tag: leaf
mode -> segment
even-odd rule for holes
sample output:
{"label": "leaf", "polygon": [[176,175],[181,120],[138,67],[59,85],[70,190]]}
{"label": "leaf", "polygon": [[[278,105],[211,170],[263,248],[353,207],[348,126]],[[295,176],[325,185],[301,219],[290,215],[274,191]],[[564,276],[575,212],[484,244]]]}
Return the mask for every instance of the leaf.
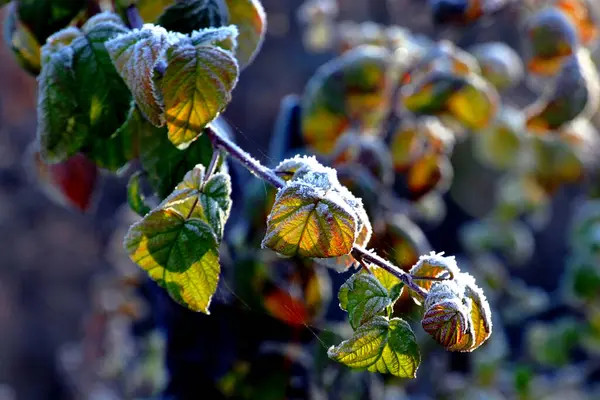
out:
{"label": "leaf", "polygon": [[579,41],[576,29],[565,14],[555,7],[548,7],[537,12],[530,18],[526,22],[526,43],[530,57],[528,64],[528,70],[532,73],[547,76],[551,76],[556,74],[564,57],[572,55],[579,45]]}
{"label": "leaf", "polygon": [[71,44],[74,51],[73,65],[78,92],[78,104],[85,119],[89,130],[88,135],[93,138],[109,138],[126,121],[130,108],[131,95],[127,87],[115,69],[104,43],[116,35],[127,32],[127,28],[121,23],[114,23],[115,14],[101,13],[89,19],[82,28],[83,36],[75,38]]}
{"label": "leaf", "polygon": [[77,154],[63,162],[55,164],[47,164],[36,150],[32,155],[32,168],[36,178],[48,196],[62,206],[75,208],[79,211],[84,212],[88,210],[92,205],[95,192],[98,186],[98,180],[99,176],[97,166],[82,155]]}
{"label": "leaf", "polygon": [[85,0],[20,0],[16,3],[18,14],[20,19],[33,33],[37,39],[38,43],[45,43],[47,37],[65,27],[82,11],[87,4]]}
{"label": "leaf", "polygon": [[447,101],[447,107],[451,114],[461,123],[468,128],[473,130],[477,130],[485,128],[490,124],[497,112],[499,107],[499,96],[494,87],[483,79],[475,75],[465,78],[465,85],[453,93]]}
{"label": "leaf", "polygon": [[266,33],[267,23],[266,14],[264,8],[259,0],[225,0],[229,11],[229,23],[237,26],[240,33],[238,41],[238,46],[235,54],[241,69],[251,64],[261,48]]}
{"label": "leaf", "polygon": [[427,307],[422,320],[423,329],[433,337],[440,344],[450,351],[469,351],[473,342],[473,330],[469,320],[469,309],[465,307],[459,299],[450,298]]}
{"label": "leaf", "polygon": [[167,123],[169,130],[168,136],[172,143],[180,149],[184,149],[199,135],[206,125],[216,118],[231,100],[231,92],[237,82],[238,74],[237,62],[229,52],[215,46],[202,44],[194,47],[190,44],[178,43],[170,48],[167,53],[167,59],[168,65],[161,81],[161,87],[164,99]]}
{"label": "leaf", "polygon": [[385,310],[391,304],[391,300],[385,287],[379,282],[375,276],[368,274],[354,274],[341,286],[338,295],[340,302],[340,307],[348,312],[350,324],[355,330],[361,325]]}
{"label": "leaf", "polygon": [[227,7],[224,0],[181,0],[169,6],[159,18],[157,24],[170,31],[174,31],[186,34],[190,34],[195,30],[212,27],[218,27],[227,25],[229,18]]}
{"label": "leaf", "polygon": [[588,117],[597,111],[600,100],[598,93],[600,89],[600,77],[587,49],[581,49],[574,55],[566,58],[554,83],[548,86],[541,97],[525,109],[527,118],[526,123],[527,128],[535,133],[546,133],[550,131],[559,129],[580,116]]}
{"label": "leaf", "polygon": [[514,87],[522,81],[524,74],[524,67],[521,59],[518,53],[508,45],[502,42],[488,42],[475,45],[470,50],[471,54],[476,58],[481,68],[482,76],[499,90],[505,90]]}
{"label": "leaf", "polygon": [[413,85],[401,87],[401,99],[402,103],[409,111],[419,114],[427,114],[434,115],[443,111],[446,106],[448,100],[452,95],[465,86],[466,83],[464,77],[460,76],[448,71],[439,71],[434,70],[419,80]]}
{"label": "leaf", "polygon": [[474,350],[483,344],[490,336],[492,332],[492,320],[490,308],[487,300],[482,290],[475,284],[475,280],[470,275],[464,274],[459,278],[465,281],[465,294],[471,301],[471,311],[470,315],[473,328],[474,341],[470,351]]}
{"label": "leaf", "polygon": [[37,39],[26,25],[21,22],[18,17],[16,4],[10,4],[5,12],[4,27],[4,37],[7,44],[11,49],[21,67],[33,75],[38,75],[41,68],[40,49],[40,45]]}
{"label": "leaf", "polygon": [[40,144],[40,152],[45,161],[53,163],[63,161],[78,152],[87,139],[87,129],[83,115],[76,99],[77,85],[73,68],[73,60],[74,54],[72,48],[67,47],[51,55],[45,63],[38,79],[39,85],[38,103],[37,107],[38,115],[37,137]]}
{"label": "leaf", "polygon": [[176,210],[181,214],[200,219],[208,223],[213,230],[218,241],[222,240],[224,226],[229,216],[231,205],[231,181],[229,175],[222,173],[213,174],[205,183],[205,169],[203,165],[197,165],[194,169],[188,172],[181,183],[175,187],[175,191],[164,200],[159,207],[164,208],[172,208]]}
{"label": "leaf", "polygon": [[42,50],[44,60],[39,80],[38,119],[38,137],[40,141],[42,154],[51,162],[57,162],[65,159],[82,148],[86,152],[88,147],[97,147],[94,141],[110,138],[127,119],[131,97],[127,88],[114,69],[104,45],[105,41],[114,36],[127,30],[114,14],[102,13],[89,19],[79,32],[71,27],[52,36]]}
{"label": "leaf", "polygon": [[310,149],[322,154],[327,154],[332,151],[338,138],[348,129],[354,120],[356,127],[365,129],[378,126],[389,107],[389,94],[391,90],[391,82],[387,75],[389,52],[382,47],[364,46],[349,51],[320,67],[306,86],[302,101],[301,129],[304,141]]}
{"label": "leaf", "polygon": [[140,161],[147,174],[148,181],[161,200],[167,197],[183,179],[186,173],[192,169],[198,164],[208,166],[212,157],[213,149],[209,137],[202,135],[184,150],[179,150],[168,140],[166,127],[158,128],[149,123],[136,108],[129,122],[130,128],[140,136]]}
{"label": "leaf", "polygon": [[330,347],[327,355],[332,359],[352,368],[367,368],[373,372],[389,373],[397,377],[412,378],[416,377],[416,372],[420,363],[420,355],[414,334],[409,326],[405,321],[396,318],[389,321],[383,317],[377,316],[367,323],[358,328],[351,339],[344,341],[339,345]]}
{"label": "leaf", "polygon": [[389,322],[383,317],[377,316],[372,320],[358,328],[351,339],[344,341],[337,346],[331,346],[328,350],[328,356],[332,359],[352,368],[366,368],[374,364],[381,356],[384,348],[388,339],[388,334]]}
{"label": "leaf", "polygon": [[120,35],[106,42],[106,48],[119,74],[123,79],[131,92],[140,110],[147,119],[156,126],[161,126],[165,124],[164,113],[164,107],[159,100],[153,78],[154,71],[159,61],[164,59],[169,43],[168,32],[161,26],[145,25],[142,29]]}
{"label": "leaf", "polygon": [[272,210],[267,221],[267,232],[262,243],[262,248],[269,248],[285,256],[296,256],[326,258],[349,254],[356,240],[357,216],[341,196],[332,191],[324,191],[302,182],[292,182],[279,190]]}
{"label": "leaf", "polygon": [[134,102],[130,109],[128,119],[108,138],[102,138],[94,137],[90,138],[89,143],[84,147],[84,151],[87,157],[94,161],[98,167],[114,172],[118,172],[122,168],[129,162],[138,157],[140,144],[140,132],[134,128],[135,123],[132,122],[134,110],[136,109]]}
{"label": "leaf", "polygon": [[420,364],[421,358],[415,335],[407,322],[399,318],[394,318],[389,321],[388,333],[389,337],[387,343],[383,349],[381,357],[376,362],[367,369],[372,372],[388,373],[401,378],[415,378],[417,370]]}
{"label": "leaf", "polygon": [[127,187],[127,197],[128,203],[131,209],[139,215],[143,217],[151,211],[151,209],[146,203],[145,197],[142,192],[141,183],[141,179],[143,174],[139,171],[131,175]]}
{"label": "leaf", "polygon": [[208,314],[212,297],[216,290],[220,272],[218,243],[209,225],[203,221],[195,218],[185,219],[182,215],[171,209],[157,209],[132,226],[124,240],[124,246],[131,259],[143,269],[147,271],[151,278],[164,288],[175,301],[194,311],[198,311]]}
{"label": "leaf", "polygon": [[[452,256],[446,257],[442,255],[445,253],[438,253],[432,252],[427,255],[420,256],[419,260],[409,271],[417,285],[427,292],[432,288],[433,281],[425,279],[415,279],[415,277],[426,278],[439,278],[454,279],[460,272],[454,257]],[[417,294],[410,291],[413,296]]]}

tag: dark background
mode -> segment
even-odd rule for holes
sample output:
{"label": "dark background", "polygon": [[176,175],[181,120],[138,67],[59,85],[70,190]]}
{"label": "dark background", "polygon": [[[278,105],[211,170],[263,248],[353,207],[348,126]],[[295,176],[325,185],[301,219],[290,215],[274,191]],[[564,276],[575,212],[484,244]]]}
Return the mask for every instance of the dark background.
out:
{"label": "dark background", "polygon": [[[90,307],[90,288],[93,275],[109,267],[105,249],[116,223],[115,212],[125,198],[124,182],[109,176],[103,176],[103,187],[93,210],[85,216],[53,204],[28,178],[21,158],[35,135],[36,80],[19,68],[6,46],[0,46],[0,385],[5,384],[15,389],[18,400],[68,398],[56,367],[56,351],[64,344],[78,340],[82,334],[82,319]],[[329,53],[319,54],[307,53],[303,46],[295,12],[301,0],[262,0],[268,14],[269,28],[263,48],[254,63],[244,71],[225,115],[234,128],[237,142],[259,159],[271,163],[266,157],[268,141],[276,116],[280,99],[290,93],[301,93],[306,82],[318,66],[332,57]],[[433,29],[425,0],[340,0],[340,20],[366,21],[370,19],[387,24],[395,23],[438,38],[449,37],[463,45],[490,40],[502,40],[518,48],[518,31],[515,16],[510,10],[502,13],[492,21],[465,32]],[[542,269],[550,269],[565,254],[564,237],[552,234],[539,237],[536,260],[529,270],[532,276]],[[456,245],[454,221],[464,218],[457,208],[450,205],[449,221],[431,239],[436,250],[452,251]],[[568,194],[559,193],[551,230],[563,228],[567,218],[566,210]],[[473,180],[477,195],[485,202],[486,170]],[[549,287],[556,281],[550,274],[547,282],[534,282]],[[527,97],[526,90],[516,93],[517,102]]]}

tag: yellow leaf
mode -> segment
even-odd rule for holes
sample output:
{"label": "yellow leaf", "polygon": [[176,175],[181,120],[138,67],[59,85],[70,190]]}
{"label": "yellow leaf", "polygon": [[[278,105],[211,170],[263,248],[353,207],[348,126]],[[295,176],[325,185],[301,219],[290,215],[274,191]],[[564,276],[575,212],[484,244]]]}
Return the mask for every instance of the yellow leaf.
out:
{"label": "yellow leaf", "polygon": [[269,248],[285,256],[293,256],[298,255],[306,257],[331,258],[349,254],[357,238],[357,215],[341,196],[333,191],[324,191],[302,182],[293,182],[278,191],[275,203],[267,222],[267,232],[261,246]]}
{"label": "yellow leaf", "polygon": [[182,215],[171,209],[156,209],[131,227],[124,241],[124,246],[131,259],[149,274],[151,278],[164,288],[175,301],[194,311],[199,311],[209,315],[209,307],[212,297],[216,290],[220,272],[219,257],[217,239],[208,224],[201,220],[193,218],[186,220]]}
{"label": "yellow leaf", "polygon": [[260,0],[225,0],[229,13],[229,23],[237,26],[240,33],[238,39],[238,46],[236,50],[236,57],[241,68],[245,67],[253,61],[263,42],[267,26],[267,21],[265,12]]}

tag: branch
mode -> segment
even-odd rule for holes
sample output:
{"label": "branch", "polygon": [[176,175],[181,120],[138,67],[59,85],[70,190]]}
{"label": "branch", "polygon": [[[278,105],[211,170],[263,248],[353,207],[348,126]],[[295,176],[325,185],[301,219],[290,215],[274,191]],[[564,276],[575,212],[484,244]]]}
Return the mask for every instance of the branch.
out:
{"label": "branch", "polygon": [[[264,166],[258,161],[253,158],[246,152],[230,140],[220,135],[209,126],[205,131],[214,145],[225,151],[252,173],[277,188],[282,188],[286,183],[280,178],[270,169]],[[352,250],[352,255],[360,261],[363,260],[379,267],[401,280],[404,284],[424,298],[427,298],[427,293],[413,281],[412,276],[376,254],[365,249],[359,246],[355,245]]]}

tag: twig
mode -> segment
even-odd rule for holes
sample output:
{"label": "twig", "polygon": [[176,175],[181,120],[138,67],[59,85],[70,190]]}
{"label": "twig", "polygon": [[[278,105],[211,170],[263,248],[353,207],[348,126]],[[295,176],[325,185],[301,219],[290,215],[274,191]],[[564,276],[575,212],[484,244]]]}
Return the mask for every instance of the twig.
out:
{"label": "twig", "polygon": [[[252,173],[277,188],[283,187],[285,182],[280,178],[270,169],[264,166],[254,159],[246,152],[230,140],[221,136],[213,129],[209,127],[205,131],[215,146],[225,151]],[[425,298],[428,294],[412,280],[411,275],[374,253],[355,245],[352,250],[352,255],[358,260],[374,264],[390,273],[399,279],[407,286],[421,296]]]}

